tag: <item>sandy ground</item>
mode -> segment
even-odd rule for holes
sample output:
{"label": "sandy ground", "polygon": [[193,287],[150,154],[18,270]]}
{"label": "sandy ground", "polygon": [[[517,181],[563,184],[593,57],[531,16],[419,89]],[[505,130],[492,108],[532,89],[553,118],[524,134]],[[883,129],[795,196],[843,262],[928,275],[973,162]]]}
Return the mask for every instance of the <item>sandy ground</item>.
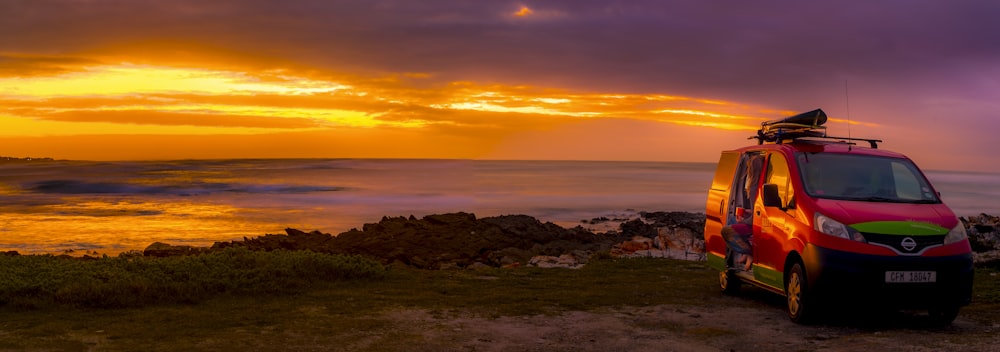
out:
{"label": "sandy ground", "polygon": [[[836,318],[841,322],[804,326],[790,322],[781,308],[765,305],[760,307],[725,307],[661,306],[621,309],[599,312],[571,312],[555,316],[485,318],[453,313],[433,313],[425,311],[396,311],[387,316],[402,333],[423,336],[423,343],[407,349],[415,351],[873,351],[1000,351],[999,324],[984,326],[959,317],[950,327],[931,327],[916,314],[901,314],[874,320],[855,317]],[[368,342],[380,343],[376,339]]]}

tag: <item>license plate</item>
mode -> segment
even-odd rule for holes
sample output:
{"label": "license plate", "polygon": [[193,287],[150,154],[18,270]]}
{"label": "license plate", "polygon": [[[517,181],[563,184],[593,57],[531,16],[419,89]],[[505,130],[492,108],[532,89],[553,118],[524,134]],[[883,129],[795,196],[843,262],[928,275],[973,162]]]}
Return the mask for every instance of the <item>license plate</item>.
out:
{"label": "license plate", "polygon": [[931,283],[936,282],[936,271],[887,271],[885,274],[885,283]]}

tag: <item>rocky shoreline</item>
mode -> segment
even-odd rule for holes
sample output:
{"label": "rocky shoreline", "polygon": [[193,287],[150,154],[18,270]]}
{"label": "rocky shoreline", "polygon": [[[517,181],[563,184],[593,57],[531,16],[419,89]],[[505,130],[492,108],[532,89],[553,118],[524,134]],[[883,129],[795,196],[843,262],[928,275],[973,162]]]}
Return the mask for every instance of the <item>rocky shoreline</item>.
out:
{"label": "rocky shoreline", "polygon": [[[217,242],[209,247],[198,247],[155,242],[140,253],[148,257],[163,257],[196,254],[238,247],[262,251],[287,250],[308,250],[321,253],[359,255],[373,258],[387,265],[401,265],[424,269],[437,269],[528,266],[543,267],[580,268],[596,255],[616,257],[652,257],[697,260],[705,260],[703,233],[705,218],[701,212],[638,212],[632,217],[598,218],[582,220],[581,224],[601,226],[610,230],[599,232],[579,226],[567,228],[525,215],[508,215],[478,218],[473,214],[464,212],[429,215],[419,219],[415,217],[383,217],[380,222],[364,224],[360,230],[355,228],[337,235],[315,231],[307,232],[288,227],[285,234],[271,234],[229,242]],[[967,230],[975,262],[980,265],[1000,265],[1000,217],[986,214],[960,218]],[[15,250],[1,255],[20,255]],[[140,255],[137,250],[123,255]]]}
{"label": "rocky shoreline", "polygon": [[973,252],[974,261],[978,264],[990,263],[1000,268],[1000,216],[994,216],[983,213],[976,216],[964,217],[960,218],[965,225]]}
{"label": "rocky shoreline", "polygon": [[[478,218],[473,214],[460,212],[456,213],[429,215],[419,219],[414,217],[384,217],[377,223],[365,224],[361,230],[353,229],[335,236],[317,231],[307,232],[289,228],[285,234],[272,234],[230,242],[217,242],[210,247],[177,246],[156,242],[143,250],[143,255],[155,257],[193,254],[233,247],[242,247],[254,250],[309,250],[326,253],[360,255],[374,258],[388,265],[404,265],[424,269],[434,269],[525,266],[579,268],[595,255],[609,255],[615,257],[656,257],[692,260],[704,260],[703,228],[705,219],[703,214],[686,212],[639,212],[636,218],[598,218],[581,221],[586,224],[617,223],[617,230],[594,232],[581,226],[566,228],[525,215],[512,215]],[[961,219],[966,226],[977,263],[1000,263],[1000,237],[997,230],[1000,225],[1000,217],[982,214]]]}
{"label": "rocky shoreline", "polygon": [[267,251],[280,250],[309,250],[323,253],[361,255],[374,258],[388,265],[404,265],[424,269],[533,266],[579,268],[595,254],[606,253],[616,256],[652,256],[694,259],[703,258],[702,230],[704,226],[704,214],[684,212],[640,212],[638,218],[609,220],[593,219],[587,223],[617,221],[619,230],[596,233],[581,226],[566,228],[525,215],[508,215],[481,218],[469,213],[430,214],[422,218],[411,217],[384,217],[377,223],[370,223],[335,236],[317,231],[307,232],[289,228],[285,234],[272,234],[230,242],[218,242],[207,248],[154,243],[143,251],[143,255],[157,257],[193,254],[236,247]]}

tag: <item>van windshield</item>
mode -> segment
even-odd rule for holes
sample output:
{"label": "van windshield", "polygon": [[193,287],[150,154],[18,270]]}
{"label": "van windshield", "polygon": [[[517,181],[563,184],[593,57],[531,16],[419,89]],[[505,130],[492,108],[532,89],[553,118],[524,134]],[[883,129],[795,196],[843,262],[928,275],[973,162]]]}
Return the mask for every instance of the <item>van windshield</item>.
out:
{"label": "van windshield", "polygon": [[818,153],[798,152],[796,156],[804,187],[807,194],[813,197],[846,200],[911,203],[940,203],[939,199],[923,175],[911,161],[904,159],[850,154]]}

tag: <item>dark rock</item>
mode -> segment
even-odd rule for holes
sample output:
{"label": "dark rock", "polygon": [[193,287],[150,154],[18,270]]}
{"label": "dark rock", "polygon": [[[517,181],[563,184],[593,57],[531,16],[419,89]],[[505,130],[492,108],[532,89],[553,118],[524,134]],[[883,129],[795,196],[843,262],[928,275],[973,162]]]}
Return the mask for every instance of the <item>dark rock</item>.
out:
{"label": "dark rock", "polygon": [[601,247],[595,243],[606,241],[605,247],[610,247],[611,242],[601,236],[580,228],[566,229],[551,223],[543,223],[532,217],[523,215],[509,215],[477,219],[474,214],[462,213],[428,215],[419,220],[412,218],[383,218],[378,224],[366,224],[361,231],[353,230],[339,234],[331,242],[330,251],[337,253],[359,254],[379,259],[385,263],[399,262],[419,268],[466,267],[479,263],[496,267],[518,263],[527,263],[531,256],[548,253],[562,254],[575,249]]}
{"label": "dark rock", "polygon": [[1000,217],[990,215],[985,213],[974,216],[970,216],[968,219],[964,218],[960,218],[967,232],[972,250],[977,253],[985,253],[989,252],[1000,251],[1000,234],[997,233],[997,227],[1000,226]]}
{"label": "dark rock", "polygon": [[637,236],[649,238],[653,238],[657,236],[657,228],[651,224],[648,224],[639,219],[635,219],[630,221],[625,222],[620,225],[621,233],[626,236],[631,237],[635,237]]}
{"label": "dark rock", "polygon": [[700,232],[703,231],[705,224],[705,214],[701,213],[679,212],[640,212],[640,216],[654,227],[663,227],[668,226],[677,227],[681,227]]}
{"label": "dark rock", "polygon": [[996,232],[996,228],[992,225],[974,224],[973,226],[977,233],[983,234],[985,233],[989,233]]}
{"label": "dark rock", "polygon": [[160,257],[179,256],[197,254],[202,252],[205,250],[203,249],[185,245],[180,245],[176,246],[160,242],[155,242],[143,250],[143,256]]}
{"label": "dark rock", "polygon": [[[589,222],[585,220],[582,222],[588,223],[592,225],[603,223],[610,221],[611,221],[609,218],[602,216],[597,218],[592,218]],[[617,218],[616,221],[618,220]]]}

